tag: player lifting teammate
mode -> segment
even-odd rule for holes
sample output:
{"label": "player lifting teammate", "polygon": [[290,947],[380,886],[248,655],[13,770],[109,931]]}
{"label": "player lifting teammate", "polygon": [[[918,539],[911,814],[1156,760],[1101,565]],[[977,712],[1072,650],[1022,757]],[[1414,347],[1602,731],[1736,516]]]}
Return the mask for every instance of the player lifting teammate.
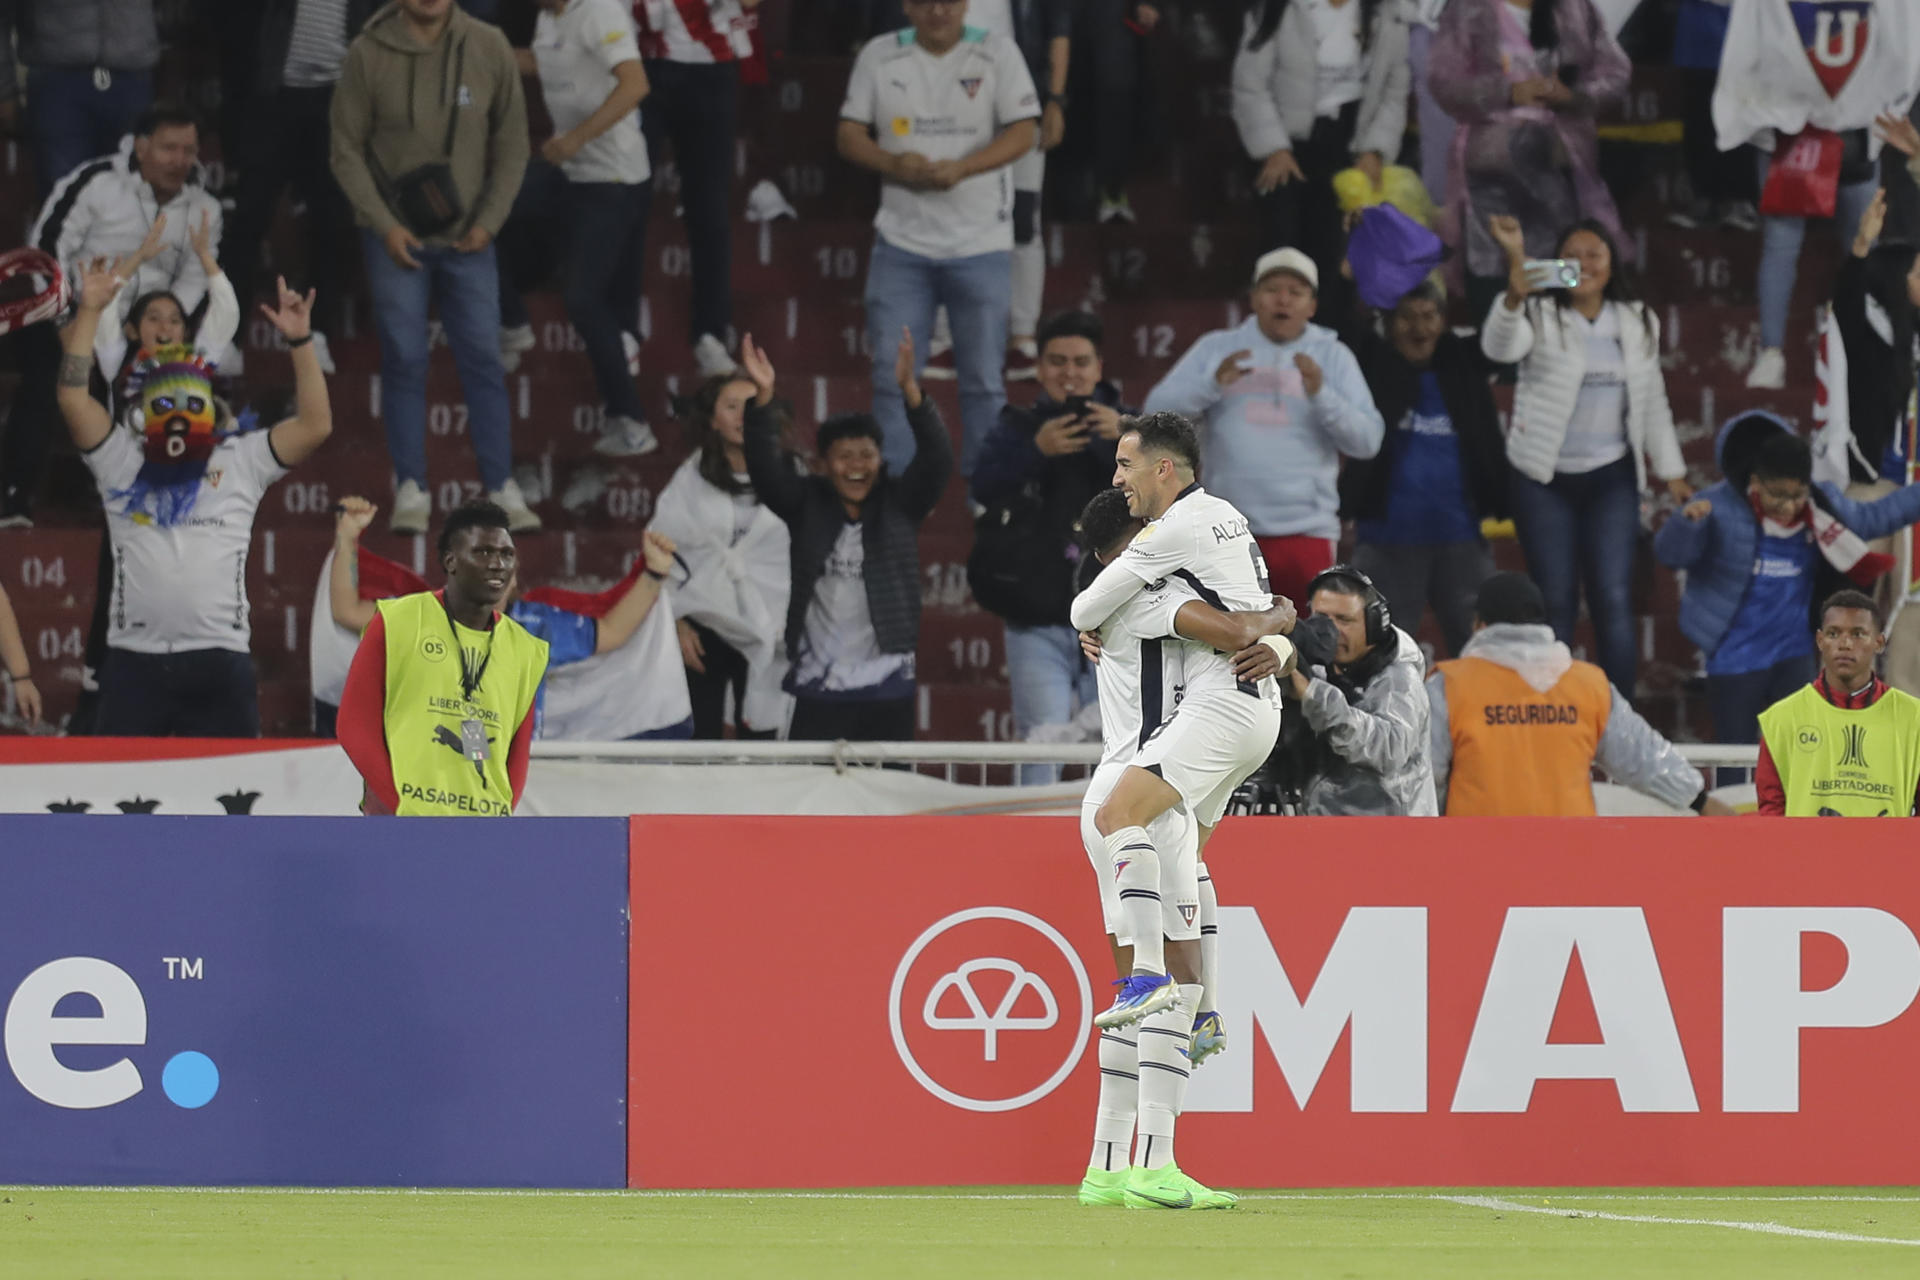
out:
{"label": "player lifting teammate", "polygon": [[[1207,977],[1202,929],[1217,926],[1210,884],[1197,860],[1198,828],[1191,808],[1169,807],[1146,824],[1161,857],[1150,911],[1137,923],[1124,913],[1116,866],[1096,815],[1141,749],[1158,733],[1181,699],[1189,662],[1206,669],[1224,652],[1233,652],[1237,679],[1250,681],[1286,673],[1292,651],[1285,641],[1260,645],[1261,637],[1290,629],[1294,612],[1288,603],[1257,612],[1225,613],[1203,601],[1191,580],[1170,575],[1134,591],[1099,627],[1098,687],[1104,749],[1083,803],[1082,837],[1100,886],[1103,913],[1123,987],[1130,986],[1134,938],[1150,935],[1188,976]],[[1100,1092],[1092,1157],[1078,1196],[1084,1204],[1179,1208],[1226,1208],[1236,1200],[1186,1177],[1172,1161],[1171,1135],[1191,1066],[1222,1045],[1217,1017],[1208,1017],[1215,1032],[1206,1048],[1189,1039],[1194,1012],[1205,1000],[1204,985],[1146,1015],[1134,1038],[1121,1025],[1102,1030],[1099,1044]],[[1103,563],[1112,563],[1143,528],[1121,489],[1097,495],[1080,518],[1086,548]],[[1138,1119],[1139,1141],[1130,1170],[1126,1153]]]}

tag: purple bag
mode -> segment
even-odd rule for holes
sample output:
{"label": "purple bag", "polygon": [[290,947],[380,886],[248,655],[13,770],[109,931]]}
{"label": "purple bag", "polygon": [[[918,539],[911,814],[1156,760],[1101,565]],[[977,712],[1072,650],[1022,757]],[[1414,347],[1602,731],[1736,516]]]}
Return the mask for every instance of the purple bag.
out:
{"label": "purple bag", "polygon": [[1382,309],[1392,308],[1442,262],[1446,249],[1440,237],[1391,205],[1383,204],[1365,208],[1349,239],[1347,256],[1358,293],[1367,305]]}

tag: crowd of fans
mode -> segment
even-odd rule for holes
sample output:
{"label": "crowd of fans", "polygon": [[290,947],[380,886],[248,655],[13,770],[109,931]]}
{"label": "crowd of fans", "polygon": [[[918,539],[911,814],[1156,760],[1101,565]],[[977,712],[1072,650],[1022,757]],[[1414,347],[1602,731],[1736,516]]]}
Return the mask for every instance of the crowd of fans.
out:
{"label": "crowd of fans", "polygon": [[[519,534],[542,524],[514,477],[506,371],[533,344],[522,293],[556,278],[604,411],[596,452],[628,458],[660,447],[633,378],[652,179],[670,154],[692,259],[691,364],[703,381],[681,404],[691,450],[665,491],[633,575],[605,600],[570,601],[583,661],[658,639],[632,674],[676,687],[624,735],[912,737],[921,603],[917,532],[958,470],[977,518],[969,576],[977,603],[1002,618],[1017,735],[1056,742],[1084,732],[1093,681],[1067,611],[1085,560],[1073,521],[1110,476],[1126,418],[1096,314],[1042,315],[1044,162],[1079,113],[1094,120],[1094,217],[1132,221],[1127,183],[1158,7],[1115,0],[904,0],[835,10],[856,45],[833,142],[844,161],[881,179],[865,293],[872,404],[822,423],[809,461],[796,450],[768,354],[734,329],[729,254],[741,65],[761,55],[755,0],[538,0],[530,40],[516,48],[480,0],[274,0],[231,6],[221,146],[234,180],[216,193],[198,161],[205,121],[153,97],[159,46],[151,0],[19,0],[0,34],[0,126],[23,128],[43,198],[28,243],[60,261],[81,304],[77,324],[27,326],[11,337],[21,374],[0,453],[0,525],[25,526],[60,422],[98,477],[113,539],[102,577],[108,649],[95,727],[178,733],[221,706],[246,733],[253,674],[196,654],[246,654],[245,545],[261,490],[324,441],[329,341],[360,278],[378,335],[393,533],[425,533],[433,517],[426,457],[426,381],[436,335],[453,354],[482,488]],[[1814,676],[1816,601],[1844,582],[1870,587],[1886,562],[1865,544],[1920,520],[1920,491],[1876,484],[1911,409],[1919,284],[1920,14],[1909,5],[1648,0],[1675,17],[1687,181],[1669,221],[1759,237],[1760,336],[1746,385],[1781,389],[1798,259],[1808,219],[1830,218],[1849,255],[1833,287],[1833,340],[1849,350],[1850,445],[1832,476],[1785,416],[1742,412],[1719,433],[1719,482],[1695,493],[1675,429],[1660,315],[1635,292],[1635,245],[1600,166],[1599,121],[1625,98],[1632,69],[1604,0],[1252,0],[1237,15],[1229,96],[1253,206],[1221,211],[1258,229],[1242,324],[1202,336],[1139,401],[1200,425],[1203,483],[1247,515],[1276,593],[1360,629],[1294,680],[1315,737],[1414,744],[1426,729],[1371,736],[1354,716],[1398,723],[1429,608],[1445,655],[1572,644],[1584,597],[1601,684],[1580,695],[1620,726],[1638,690],[1635,562],[1650,511],[1663,514],[1655,553],[1684,576],[1680,625],[1701,650],[1717,739],[1755,742],[1764,710]],[[286,193],[301,204],[302,272],[261,307],[296,353],[297,412],[257,439],[213,397],[181,418],[154,391],[242,372],[233,330],[256,300],[260,246]],[[398,584],[358,542],[373,503],[354,500],[316,596],[314,690],[325,704],[322,629],[364,626],[364,603]],[[1516,535],[1540,603],[1495,593],[1514,621],[1476,615],[1503,534]],[[39,714],[10,610],[0,596],[0,648],[24,711]],[[921,378],[958,380],[958,457]],[[1435,787],[1399,779],[1383,789],[1404,812]],[[542,100],[554,131],[533,153],[528,95]],[[1404,232],[1399,249],[1363,248],[1355,226]],[[244,699],[206,699],[194,691],[215,679],[249,685]]]}

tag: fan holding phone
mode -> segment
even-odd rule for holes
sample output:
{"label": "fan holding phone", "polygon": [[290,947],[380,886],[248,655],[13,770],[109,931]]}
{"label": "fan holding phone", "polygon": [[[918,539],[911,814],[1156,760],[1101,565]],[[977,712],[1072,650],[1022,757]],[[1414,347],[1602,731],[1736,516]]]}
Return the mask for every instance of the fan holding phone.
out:
{"label": "fan holding phone", "polygon": [[1582,586],[1593,623],[1600,665],[1623,695],[1633,696],[1637,660],[1630,584],[1649,469],[1682,504],[1691,496],[1661,369],[1658,319],[1638,298],[1605,229],[1596,220],[1577,222],[1558,237],[1555,259],[1529,260],[1518,220],[1505,216],[1490,218],[1487,230],[1509,260],[1507,289],[1491,308],[1482,331],[1482,350],[1494,362],[1520,365],[1506,452],[1514,470],[1512,506],[1528,568],[1546,599],[1550,621],[1560,639],[1571,643]]}

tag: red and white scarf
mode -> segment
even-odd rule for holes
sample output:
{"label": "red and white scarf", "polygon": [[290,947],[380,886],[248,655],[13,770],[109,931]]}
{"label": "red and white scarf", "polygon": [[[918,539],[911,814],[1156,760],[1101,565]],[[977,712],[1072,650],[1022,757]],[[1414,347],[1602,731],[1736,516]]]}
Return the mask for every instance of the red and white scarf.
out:
{"label": "red and white scarf", "polygon": [[1869,550],[1867,543],[1821,506],[1817,496],[1810,498],[1793,522],[1784,524],[1768,516],[1757,498],[1750,493],[1750,504],[1766,536],[1791,538],[1804,529],[1811,533],[1815,546],[1828,563],[1861,589],[1871,589],[1875,582],[1895,565],[1894,556]]}

